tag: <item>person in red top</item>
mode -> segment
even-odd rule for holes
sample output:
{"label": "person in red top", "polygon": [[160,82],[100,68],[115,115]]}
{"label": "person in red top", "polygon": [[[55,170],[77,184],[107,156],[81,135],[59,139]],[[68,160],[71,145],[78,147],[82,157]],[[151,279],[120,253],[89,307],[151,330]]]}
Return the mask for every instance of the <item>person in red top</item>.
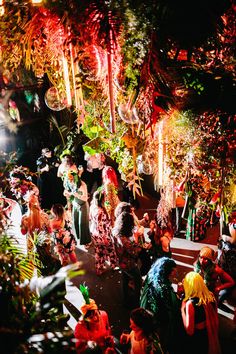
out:
{"label": "person in red top", "polygon": [[201,275],[194,271],[187,273],[183,281],[184,293],[184,297],[182,303],[181,312],[184,325],[187,335],[188,335],[187,344],[191,350],[191,354],[196,354],[200,353],[205,354],[221,354],[221,349],[218,336],[219,328],[219,323],[216,302],[214,295],[207,287]]}
{"label": "person in red top", "polygon": [[97,305],[93,299],[89,298],[88,290],[86,286],[82,285],[81,284],[80,289],[85,300],[80,309],[82,315],[77,323],[74,331],[74,335],[76,339],[76,347],[77,353],[84,353],[88,349],[92,341],[94,346],[100,347],[102,353],[108,354],[109,353],[115,353],[114,346],[114,339],[111,333],[111,328],[109,323],[108,314],[104,310],[99,310]]}
{"label": "person in red top", "polygon": [[235,285],[234,279],[226,272],[214,262],[216,255],[214,250],[207,246],[206,246],[201,249],[197,260],[194,265],[194,269],[196,272],[201,274],[203,278],[205,283],[210,291],[212,291],[218,301],[218,308],[219,308],[230,313],[230,309],[225,305],[223,303],[228,297],[230,293]]}

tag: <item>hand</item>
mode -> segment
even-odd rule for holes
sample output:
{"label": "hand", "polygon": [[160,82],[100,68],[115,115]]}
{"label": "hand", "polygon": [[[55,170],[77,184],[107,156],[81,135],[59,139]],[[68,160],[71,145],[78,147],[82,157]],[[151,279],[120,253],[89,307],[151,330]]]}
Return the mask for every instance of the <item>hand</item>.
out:
{"label": "hand", "polygon": [[128,344],[130,339],[130,334],[125,331],[125,332],[122,333],[120,337],[120,343],[123,344]]}
{"label": "hand", "polygon": [[66,198],[68,198],[72,195],[71,194],[69,191],[65,190],[64,193],[63,193]]}
{"label": "hand", "polygon": [[49,165],[47,164],[43,169],[42,167],[41,172],[48,172],[49,170]]}

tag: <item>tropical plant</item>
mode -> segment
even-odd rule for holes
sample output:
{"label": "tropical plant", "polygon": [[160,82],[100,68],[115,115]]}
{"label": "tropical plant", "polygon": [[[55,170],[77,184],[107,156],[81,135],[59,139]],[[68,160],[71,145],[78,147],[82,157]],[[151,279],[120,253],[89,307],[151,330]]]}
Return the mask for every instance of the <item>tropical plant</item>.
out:
{"label": "tropical plant", "polygon": [[[73,343],[73,331],[67,326],[68,315],[64,315],[62,309],[65,293],[65,278],[74,276],[80,274],[81,271],[74,271],[73,268],[59,269],[60,273],[48,275],[45,279],[46,283],[42,286],[45,280],[41,276],[39,284],[35,287],[33,284],[37,283],[37,278],[33,277],[33,272],[32,257],[24,256],[17,248],[12,240],[2,232],[0,238],[0,309],[2,314],[0,322],[0,336],[1,344],[5,351],[11,354],[36,353],[40,352],[45,354],[63,351],[63,353],[74,353],[75,349]],[[42,242],[38,240],[38,247],[42,246]],[[39,288],[39,292],[35,290]]]}

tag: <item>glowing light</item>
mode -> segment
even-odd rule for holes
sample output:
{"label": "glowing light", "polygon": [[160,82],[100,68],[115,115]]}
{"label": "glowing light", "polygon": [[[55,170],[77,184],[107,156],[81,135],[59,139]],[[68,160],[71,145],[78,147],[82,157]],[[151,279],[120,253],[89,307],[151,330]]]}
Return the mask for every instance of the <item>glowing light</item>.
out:
{"label": "glowing light", "polygon": [[4,0],[0,0],[0,16],[3,16],[5,12],[4,5]]}
{"label": "glowing light", "polygon": [[72,104],[72,101],[70,85],[69,75],[68,64],[67,59],[66,59],[63,54],[62,60],[63,66],[63,74],[65,83],[66,91],[67,101],[67,105],[69,108]]}
{"label": "glowing light", "polygon": [[37,6],[38,5],[42,4],[43,1],[41,0],[32,0],[32,4]]}
{"label": "glowing light", "polygon": [[159,186],[162,186],[163,184],[163,162],[164,156],[163,139],[163,121],[164,120],[160,121],[158,129],[158,182]]}

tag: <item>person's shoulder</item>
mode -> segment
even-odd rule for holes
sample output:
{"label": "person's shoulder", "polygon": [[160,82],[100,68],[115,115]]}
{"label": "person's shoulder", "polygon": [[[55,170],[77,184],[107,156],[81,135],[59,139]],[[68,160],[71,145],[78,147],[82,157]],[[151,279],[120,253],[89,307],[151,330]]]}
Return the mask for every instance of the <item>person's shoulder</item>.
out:
{"label": "person's shoulder", "polygon": [[99,310],[100,316],[105,320],[109,319],[108,318],[108,313],[104,310]]}

